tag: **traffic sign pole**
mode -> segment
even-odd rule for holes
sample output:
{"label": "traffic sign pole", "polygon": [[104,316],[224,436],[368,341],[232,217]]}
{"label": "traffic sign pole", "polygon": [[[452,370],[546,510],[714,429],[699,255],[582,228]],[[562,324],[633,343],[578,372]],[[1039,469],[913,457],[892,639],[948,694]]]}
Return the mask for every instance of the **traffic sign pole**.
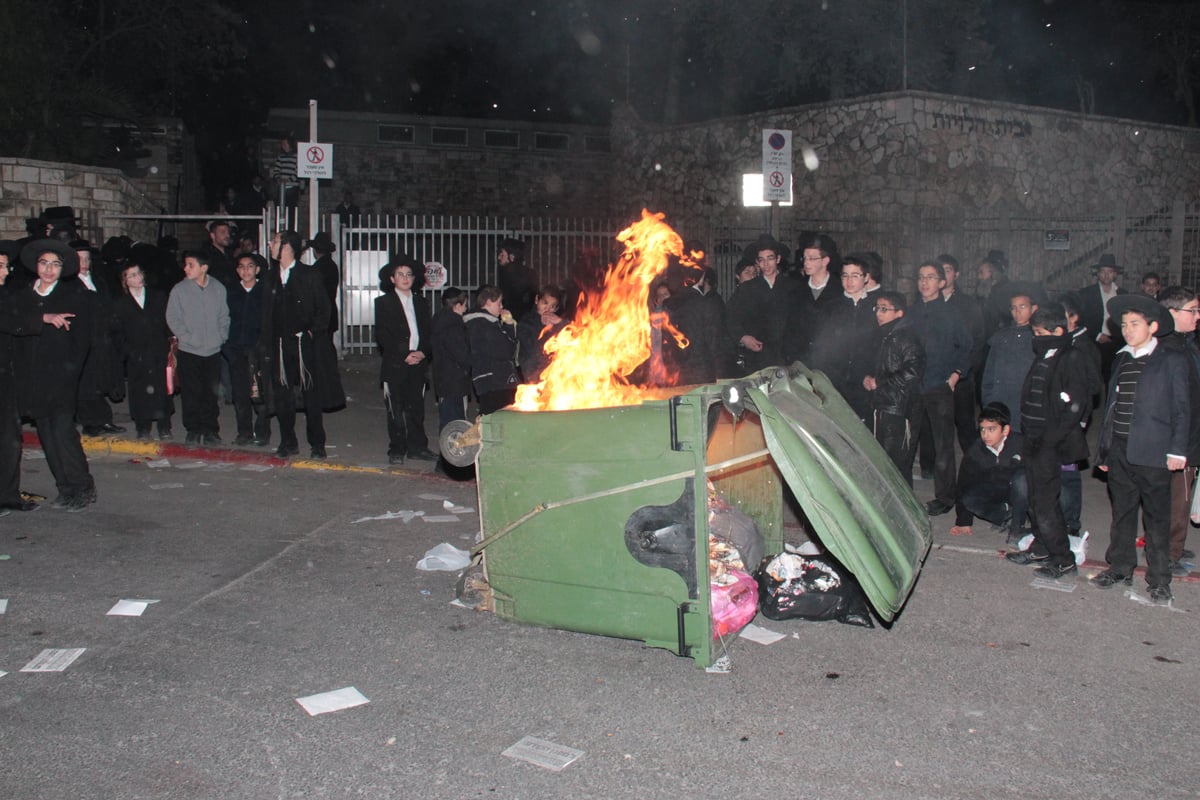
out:
{"label": "traffic sign pole", "polygon": [[[319,183],[316,177],[309,177],[309,218],[308,222],[309,232],[308,238],[312,239],[319,230]],[[317,102],[314,98],[309,100],[309,142],[318,142],[317,119]],[[302,158],[305,156],[298,153],[297,158]]]}

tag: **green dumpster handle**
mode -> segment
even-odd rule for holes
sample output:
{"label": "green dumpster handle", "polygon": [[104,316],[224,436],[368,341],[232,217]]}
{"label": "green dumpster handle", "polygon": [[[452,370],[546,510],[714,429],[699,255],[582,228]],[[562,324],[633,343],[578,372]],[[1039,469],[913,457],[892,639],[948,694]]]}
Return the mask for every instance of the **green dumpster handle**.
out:
{"label": "green dumpster handle", "polygon": [[[507,535],[533,517],[546,511],[571,505],[687,478],[695,475],[695,470],[688,470],[620,486],[572,498],[541,503],[535,506],[529,511],[497,532],[489,536],[471,548],[470,552],[472,557],[476,556],[489,545]],[[704,472],[705,476],[744,463],[756,460],[771,453],[769,449],[763,448],[747,454],[706,466]]]}

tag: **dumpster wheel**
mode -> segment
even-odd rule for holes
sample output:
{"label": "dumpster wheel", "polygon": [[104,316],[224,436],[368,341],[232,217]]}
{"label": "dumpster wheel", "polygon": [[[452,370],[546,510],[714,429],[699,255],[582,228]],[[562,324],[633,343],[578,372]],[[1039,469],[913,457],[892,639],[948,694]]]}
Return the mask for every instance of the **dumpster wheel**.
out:
{"label": "dumpster wheel", "polygon": [[439,439],[440,449],[443,456],[449,463],[457,467],[466,467],[473,464],[480,448],[481,440],[481,428],[478,422],[472,423],[465,420],[454,420],[447,423],[440,433]]}

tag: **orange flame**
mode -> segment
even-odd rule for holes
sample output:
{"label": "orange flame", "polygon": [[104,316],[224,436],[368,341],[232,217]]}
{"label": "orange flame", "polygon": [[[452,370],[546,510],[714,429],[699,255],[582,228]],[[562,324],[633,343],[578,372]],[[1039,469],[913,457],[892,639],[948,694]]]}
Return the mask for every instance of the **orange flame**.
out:
{"label": "orange flame", "polygon": [[[524,411],[581,409],[640,404],[647,390],[629,383],[629,376],[652,355],[651,335],[664,331],[681,347],[687,347],[687,340],[662,313],[652,322],[648,296],[654,279],[666,270],[670,256],[676,256],[684,266],[699,268],[691,254],[685,254],[681,237],[663,221],[665,215],[642,210],[642,219],[621,232],[617,238],[626,248],[618,263],[609,266],[601,291],[581,296],[575,319],[546,343],[545,350],[552,357],[539,383],[519,386],[514,407]],[[658,372],[655,383],[673,383],[670,377]],[[652,374],[661,366],[651,364]]]}

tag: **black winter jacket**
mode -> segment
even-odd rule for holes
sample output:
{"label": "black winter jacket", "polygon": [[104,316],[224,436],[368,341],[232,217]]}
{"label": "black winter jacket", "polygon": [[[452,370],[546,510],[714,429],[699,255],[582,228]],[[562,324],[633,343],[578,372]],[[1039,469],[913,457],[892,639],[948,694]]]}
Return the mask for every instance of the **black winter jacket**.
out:
{"label": "black winter jacket", "polygon": [[876,388],[872,395],[872,407],[875,411],[904,417],[910,416],[921,393],[921,386],[926,360],[924,347],[919,335],[904,316],[881,327],[882,339],[873,376],[876,382]]}

